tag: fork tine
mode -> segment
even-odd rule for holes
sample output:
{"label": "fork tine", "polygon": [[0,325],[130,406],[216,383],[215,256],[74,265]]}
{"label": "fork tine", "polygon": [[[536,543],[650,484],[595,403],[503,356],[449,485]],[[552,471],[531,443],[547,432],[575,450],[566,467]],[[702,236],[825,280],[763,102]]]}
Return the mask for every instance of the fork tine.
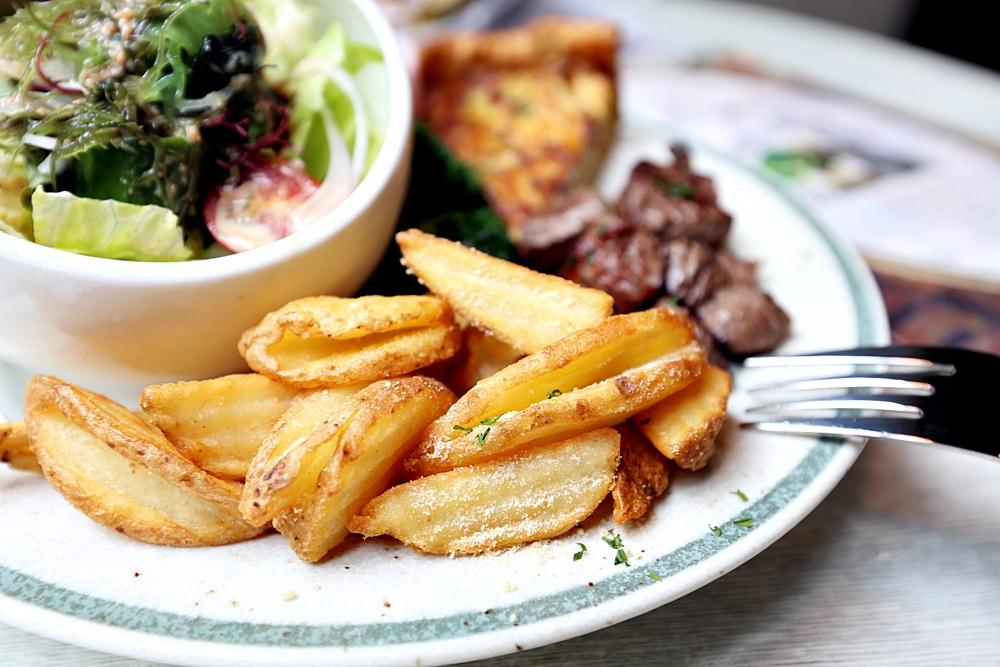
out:
{"label": "fork tine", "polygon": [[924,413],[919,406],[899,401],[854,398],[841,396],[841,397],[793,401],[755,406],[746,410],[747,414],[775,413],[813,411],[838,410],[854,410],[887,412],[904,415],[908,418],[920,418]]}
{"label": "fork tine", "polygon": [[916,373],[936,375],[954,375],[955,367],[949,364],[941,364],[915,357],[895,356],[881,356],[869,354],[850,355],[830,354],[819,355],[781,355],[750,357],[744,360],[743,365],[748,368],[771,368],[823,366],[850,366],[854,365],[875,366],[886,366],[894,369],[898,372]]}
{"label": "fork tine", "polygon": [[787,381],[753,387],[747,390],[747,394],[780,393],[840,389],[882,389],[906,395],[930,396],[934,393],[934,386],[924,381],[907,380],[900,378],[869,375],[870,376],[841,376]]}
{"label": "fork tine", "polygon": [[[774,433],[806,435],[822,435],[846,437],[881,438],[906,442],[926,444],[938,444],[933,440],[909,431],[904,424],[907,420],[875,419],[865,419],[848,421],[840,418],[830,419],[788,419],[776,420],[770,419],[745,421],[740,424],[741,428]],[[898,425],[892,422],[901,422]]]}

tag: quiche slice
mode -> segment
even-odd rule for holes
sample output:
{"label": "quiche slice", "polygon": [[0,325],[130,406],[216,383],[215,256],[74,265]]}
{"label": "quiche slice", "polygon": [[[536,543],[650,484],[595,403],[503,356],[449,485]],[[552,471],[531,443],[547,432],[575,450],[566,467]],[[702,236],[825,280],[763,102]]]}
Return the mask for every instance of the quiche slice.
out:
{"label": "quiche slice", "polygon": [[616,85],[617,29],[613,23],[549,16],[521,27],[497,32],[461,33],[440,38],[424,47],[420,66],[418,115],[457,158],[473,168],[492,204],[506,223],[513,241],[520,241],[520,226],[525,220],[544,211],[551,200],[576,186],[588,184],[595,178],[613,138],[617,115]]}

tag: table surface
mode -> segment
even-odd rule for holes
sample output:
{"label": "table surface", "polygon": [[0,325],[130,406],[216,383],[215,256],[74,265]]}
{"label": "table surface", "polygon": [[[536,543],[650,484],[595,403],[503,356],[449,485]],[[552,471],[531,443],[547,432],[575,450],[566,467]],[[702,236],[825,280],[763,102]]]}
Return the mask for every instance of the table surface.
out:
{"label": "table surface", "polygon": [[[842,483],[812,515],[757,558],[697,592],[633,620],[587,636],[521,654],[474,663],[481,667],[517,667],[523,665],[578,665],[689,664],[1000,665],[1000,634],[996,630],[1000,601],[1000,464],[950,450],[873,441]],[[964,345],[1000,353],[1000,297],[980,295],[887,277],[879,277],[897,341]],[[0,626],[0,665],[140,666],[145,664],[80,649]],[[952,68],[979,109],[1000,91],[977,87],[979,72]],[[677,15],[692,24],[707,24],[706,11],[733,18],[723,6]],[[769,12],[762,14],[739,8],[740,15],[766,33]],[[800,30],[832,30],[826,25],[784,17]],[[975,116],[962,130],[978,134]],[[937,59],[933,70],[949,69],[950,63]],[[878,49],[894,49],[879,39]]]}

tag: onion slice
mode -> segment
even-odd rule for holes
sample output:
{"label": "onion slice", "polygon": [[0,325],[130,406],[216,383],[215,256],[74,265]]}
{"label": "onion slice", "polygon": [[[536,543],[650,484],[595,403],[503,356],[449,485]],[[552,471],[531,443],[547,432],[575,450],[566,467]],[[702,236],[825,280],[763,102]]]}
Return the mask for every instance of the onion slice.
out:
{"label": "onion slice", "polygon": [[343,201],[353,190],[356,184],[356,173],[352,167],[350,154],[344,138],[333,120],[332,115],[328,110],[323,110],[322,115],[327,139],[329,159],[327,172],[321,186],[305,201],[290,214],[292,231],[297,231],[331,211]]}

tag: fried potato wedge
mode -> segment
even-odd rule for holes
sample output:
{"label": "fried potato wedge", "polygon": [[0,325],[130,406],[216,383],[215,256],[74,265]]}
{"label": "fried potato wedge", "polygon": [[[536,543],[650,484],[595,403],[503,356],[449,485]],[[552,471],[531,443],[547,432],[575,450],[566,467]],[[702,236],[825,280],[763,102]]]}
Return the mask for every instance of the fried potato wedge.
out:
{"label": "fried potato wedge", "polygon": [[576,332],[504,369],[476,385],[431,426],[421,444],[405,464],[409,473],[417,477],[506,456],[524,447],[565,438],[599,428],[616,425],[694,382],[706,365],[704,350],[694,339],[687,319],[658,308],[609,318],[596,327]]}
{"label": "fried potato wedge", "polygon": [[139,404],[150,422],[161,430],[184,456],[211,474],[227,479],[243,481],[249,464],[266,437],[298,392],[293,388],[257,374],[239,374],[209,380],[150,385],[143,389]]}
{"label": "fried potato wedge", "polygon": [[240,512],[249,523],[262,526],[312,493],[323,468],[338,448],[341,427],[350,419],[357,407],[354,397],[365,385],[354,385],[304,392],[295,398],[267,436],[249,465],[240,503]]}
{"label": "fried potato wedge", "polygon": [[347,385],[404,375],[454,355],[459,348],[461,335],[448,304],[435,296],[412,296],[343,298],[328,296],[308,297],[294,301],[265,316],[260,323],[243,334],[238,345],[239,351],[251,369],[266,376],[299,388],[316,388]]}
{"label": "fried potato wedge", "polygon": [[139,541],[175,546],[202,546],[224,544],[251,538],[262,531],[244,522],[237,511],[241,485],[211,476],[183,457],[159,431],[111,400],[52,377],[37,376],[28,384],[26,396],[26,422],[31,444],[46,478],[67,500],[92,519]]}
{"label": "fried potato wedge", "polygon": [[423,551],[436,554],[471,554],[506,548],[560,535],[573,527],[593,513],[612,487],[619,456],[619,435],[614,429],[602,429],[569,439],[533,448],[503,460],[462,468],[412,481],[392,488],[366,505],[348,524],[350,530],[368,537],[387,534]]}
{"label": "fried potato wedge", "polygon": [[491,256],[458,243],[436,237],[418,230],[413,229],[398,233],[396,239],[402,251],[404,263],[430,291],[442,297],[462,316],[476,326],[525,353],[536,352],[575,331],[594,326],[610,315],[613,307],[613,298],[604,292],[580,286],[561,278],[536,272],[526,268]]}
{"label": "fried potato wedge", "polygon": [[665,493],[669,483],[669,476],[666,459],[649,443],[647,439],[630,424],[626,423],[616,427],[621,436],[621,457],[613,488],[611,493],[613,502],[613,518],[616,523],[623,524],[643,518],[648,512],[654,499]]}
{"label": "fried potato wedge", "polygon": [[732,382],[729,373],[718,367],[709,365],[699,379],[689,387],[673,395],[637,416],[634,421],[649,440],[663,455],[672,460],[680,467],[691,470],[697,470],[705,466],[715,451],[715,441],[725,421],[727,403],[732,389]]}
{"label": "fried potato wedge", "polygon": [[448,371],[446,378],[448,386],[461,396],[481,380],[492,375],[517,361],[524,356],[521,352],[497,338],[474,327],[470,327],[464,331],[463,348]]}
{"label": "fried potato wedge", "polygon": [[31,450],[26,426],[24,422],[0,423],[0,463],[5,463],[12,468],[27,472],[42,472],[35,456]]}
{"label": "fried potato wedge", "polygon": [[399,475],[401,460],[413,449],[427,425],[446,411],[455,399],[451,391],[438,381],[423,377],[410,377],[377,382],[356,395],[357,409],[341,431],[338,446],[318,478],[314,492],[302,503],[276,517],[273,524],[288,540],[294,551],[306,562],[318,561],[348,536],[347,523],[365,504],[388,488]]}

